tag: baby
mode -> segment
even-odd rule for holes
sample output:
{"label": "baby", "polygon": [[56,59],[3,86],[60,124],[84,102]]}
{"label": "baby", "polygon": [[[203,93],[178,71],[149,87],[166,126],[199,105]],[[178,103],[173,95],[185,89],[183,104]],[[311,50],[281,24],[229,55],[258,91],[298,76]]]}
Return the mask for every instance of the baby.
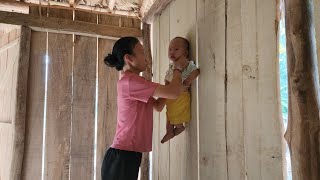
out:
{"label": "baby", "polygon": [[[167,113],[166,111],[167,118],[166,133],[160,143],[163,143],[178,135],[183,132],[185,128],[183,123],[190,121],[191,117],[191,112],[190,107],[191,105],[190,92],[187,90],[180,94],[178,98],[173,100],[169,99],[166,100],[166,105]],[[168,52],[168,56],[171,61],[175,61],[179,60],[179,63],[183,65],[184,69],[182,71],[182,81],[185,86],[190,87],[191,83],[195,80],[200,73],[200,71],[194,63],[193,61],[188,61],[189,55],[189,43],[187,39],[180,37],[176,37],[170,41]],[[165,79],[165,83],[168,84],[172,80],[174,67],[172,63],[170,63],[168,71],[166,73]]]}

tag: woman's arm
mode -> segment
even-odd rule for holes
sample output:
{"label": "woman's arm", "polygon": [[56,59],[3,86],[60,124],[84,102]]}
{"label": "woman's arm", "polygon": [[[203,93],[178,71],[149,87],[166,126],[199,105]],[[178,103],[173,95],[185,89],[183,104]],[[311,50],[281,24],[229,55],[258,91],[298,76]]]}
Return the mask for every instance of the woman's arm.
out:
{"label": "woman's arm", "polygon": [[161,112],[163,109],[165,105],[166,99],[164,98],[157,98],[159,99],[155,100],[154,105],[154,109],[159,112]]}
{"label": "woman's arm", "polygon": [[[158,100],[154,99],[154,109],[159,112],[161,112],[163,109],[165,105],[166,101],[166,99],[164,98],[159,98],[157,99]],[[170,82],[166,80],[165,81],[165,85],[168,85]]]}
{"label": "woman's arm", "polygon": [[155,96],[161,98],[172,99],[176,99],[179,95],[183,87],[181,81],[182,81],[181,76],[181,71],[175,70],[173,73],[173,78],[171,82],[167,85],[159,85],[155,90],[153,94],[153,96]]}

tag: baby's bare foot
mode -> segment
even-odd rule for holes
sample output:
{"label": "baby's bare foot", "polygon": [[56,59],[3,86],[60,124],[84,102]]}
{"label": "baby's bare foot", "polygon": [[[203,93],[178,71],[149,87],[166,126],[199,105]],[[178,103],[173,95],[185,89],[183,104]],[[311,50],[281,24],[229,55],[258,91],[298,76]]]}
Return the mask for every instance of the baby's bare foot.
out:
{"label": "baby's bare foot", "polygon": [[167,132],[161,141],[161,143],[165,143],[167,141],[171,139],[175,136],[174,132]]}
{"label": "baby's bare foot", "polygon": [[181,127],[175,128],[174,131],[175,136],[179,135],[181,133],[185,130],[185,127],[183,126]]}

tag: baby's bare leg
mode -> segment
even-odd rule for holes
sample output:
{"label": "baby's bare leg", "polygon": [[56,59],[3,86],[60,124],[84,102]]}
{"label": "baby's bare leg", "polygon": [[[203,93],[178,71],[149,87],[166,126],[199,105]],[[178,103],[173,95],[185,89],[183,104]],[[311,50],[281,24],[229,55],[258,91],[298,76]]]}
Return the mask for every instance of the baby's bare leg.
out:
{"label": "baby's bare leg", "polygon": [[179,135],[181,133],[185,130],[185,126],[184,128],[183,123],[175,125],[176,129],[175,127],[174,132],[175,136]]}
{"label": "baby's bare leg", "polygon": [[169,120],[168,122],[167,120],[166,129],[166,133],[162,140],[161,139],[161,143],[163,143],[171,139],[175,136],[174,131],[174,125],[170,124]]}

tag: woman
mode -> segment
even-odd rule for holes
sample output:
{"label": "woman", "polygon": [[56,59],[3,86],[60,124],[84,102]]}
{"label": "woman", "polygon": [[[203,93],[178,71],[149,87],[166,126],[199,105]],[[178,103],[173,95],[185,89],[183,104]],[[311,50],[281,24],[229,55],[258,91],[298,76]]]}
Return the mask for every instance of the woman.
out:
{"label": "woman", "polygon": [[[113,67],[122,72],[121,77],[117,84],[117,100],[118,106],[116,134],[112,145],[106,152],[101,169],[102,180],[137,180],[139,169],[141,162],[142,152],[150,152],[152,148],[153,110],[153,108],[157,110],[161,110],[166,99],[174,99],[178,97],[181,91],[185,90],[181,82],[181,76],[182,68],[178,59],[175,63],[175,69],[173,75],[173,79],[170,84],[166,85],[150,82],[139,76],[140,72],[146,71],[147,64],[145,59],[143,47],[136,37],[125,37],[118,40],[114,45],[112,53],[107,56],[104,60],[107,66]],[[160,97],[156,100],[154,97]]]}

